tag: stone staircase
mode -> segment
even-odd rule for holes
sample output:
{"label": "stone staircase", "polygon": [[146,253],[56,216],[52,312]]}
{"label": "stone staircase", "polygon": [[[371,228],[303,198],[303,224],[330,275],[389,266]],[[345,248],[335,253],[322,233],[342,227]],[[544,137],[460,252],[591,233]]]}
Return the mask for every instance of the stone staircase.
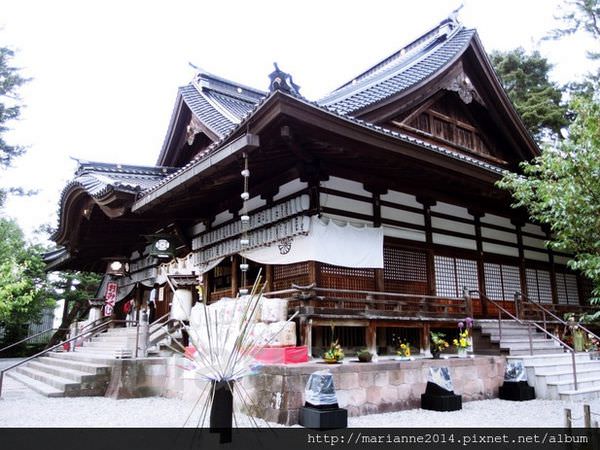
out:
{"label": "stone staircase", "polygon": [[24,384],[37,392],[49,397],[100,396],[104,396],[110,380],[111,368],[118,357],[131,357],[135,349],[135,328],[113,328],[96,336],[76,347],[75,352],[50,352],[43,356],[35,359],[6,373],[6,375]]}
{"label": "stone staircase", "polygon": [[[530,346],[528,330],[527,326],[522,325],[517,322],[510,320],[502,320],[502,337],[500,340],[500,333],[498,324],[498,320],[477,320],[475,326],[480,329],[481,336],[487,337],[492,344],[498,348],[500,352],[513,356],[530,354]],[[563,353],[563,350],[556,341],[548,337],[543,333],[532,327],[532,346],[534,355],[543,354],[556,354]]]}
{"label": "stone staircase", "polygon": [[481,335],[487,337],[491,343],[497,345],[496,349],[507,355],[507,361],[522,361],[527,371],[528,384],[535,387],[536,398],[558,400],[570,400],[574,401],[595,399],[600,398],[600,360],[592,359],[589,353],[576,353],[575,357],[578,386],[576,391],[574,383],[572,354],[566,351],[555,341],[536,329],[532,328],[533,355],[530,354],[530,349],[528,327],[513,321],[502,321],[502,339],[500,339],[498,320],[480,320],[475,323]]}
{"label": "stone staircase", "polygon": [[591,359],[589,353],[575,353],[578,387],[575,391],[571,353],[567,352],[560,354],[551,354],[528,356],[508,356],[506,360],[522,360],[527,372],[528,384],[535,387],[536,397],[544,399],[580,401],[600,398],[600,360]]}

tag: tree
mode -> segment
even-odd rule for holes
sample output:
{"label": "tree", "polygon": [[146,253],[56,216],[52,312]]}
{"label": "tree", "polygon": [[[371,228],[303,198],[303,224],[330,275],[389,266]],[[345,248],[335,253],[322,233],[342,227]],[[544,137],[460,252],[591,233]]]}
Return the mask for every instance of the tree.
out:
{"label": "tree", "polygon": [[546,58],[542,57],[537,50],[528,55],[523,48],[519,48],[506,52],[494,51],[490,56],[493,65],[507,94],[521,116],[524,123],[531,133],[539,141],[548,133],[557,135],[563,127],[568,124],[565,114],[567,109],[562,103],[562,93],[558,86],[549,81],[548,74],[551,67]]}
{"label": "tree", "polygon": [[14,342],[25,335],[29,323],[38,320],[44,308],[54,305],[53,300],[48,294],[46,275],[42,258],[42,248],[38,246],[33,246],[26,243],[22,232],[14,221],[6,219],[0,219],[0,326],[4,331],[4,342]]}
{"label": "tree", "polygon": [[51,346],[63,340],[71,324],[75,321],[85,316],[90,308],[88,300],[94,297],[102,279],[100,275],[94,273],[71,271],[62,271],[54,274],[54,278],[51,282],[51,288],[53,293],[53,297],[58,300],[64,300],[64,304],[62,320],[59,328],[50,339],[48,346]]}
{"label": "tree", "polygon": [[[561,14],[555,17],[562,22],[563,26],[550,32],[546,39],[557,39],[582,31],[590,35],[596,40],[600,40],[600,0],[564,0],[560,8]],[[600,52],[594,51],[588,51],[588,57],[591,59],[600,59]]]}
{"label": "tree", "polygon": [[594,282],[594,302],[600,303],[600,102],[598,98],[598,86],[596,85],[596,96],[578,95],[571,101],[571,108],[576,117],[569,129],[569,136],[555,148],[545,148],[541,156],[528,163],[521,163],[523,174],[506,173],[498,186],[512,191],[515,202],[513,206],[526,208],[535,221],[550,225],[553,237],[549,244],[552,249],[575,254],[569,265],[572,269],[580,271]]}

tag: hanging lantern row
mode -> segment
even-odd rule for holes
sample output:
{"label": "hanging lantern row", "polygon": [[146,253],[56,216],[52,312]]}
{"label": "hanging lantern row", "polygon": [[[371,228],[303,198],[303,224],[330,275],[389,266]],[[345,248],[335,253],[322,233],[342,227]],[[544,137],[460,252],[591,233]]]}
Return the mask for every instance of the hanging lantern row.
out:
{"label": "hanging lantern row", "polygon": [[[250,219],[248,212],[248,207],[247,202],[250,198],[249,189],[249,182],[250,172],[248,168],[248,158],[246,153],[243,154],[244,162],[244,168],[241,173],[243,180],[243,190],[241,197],[243,201],[242,214],[240,218],[242,229],[242,235],[240,240],[240,244],[243,249],[247,248],[250,242],[248,235],[248,230]],[[241,276],[241,284],[242,288],[238,291],[240,295],[244,295],[248,294],[248,289],[244,288],[247,284],[247,272],[249,268],[246,258],[242,256],[242,259],[240,264]]]}

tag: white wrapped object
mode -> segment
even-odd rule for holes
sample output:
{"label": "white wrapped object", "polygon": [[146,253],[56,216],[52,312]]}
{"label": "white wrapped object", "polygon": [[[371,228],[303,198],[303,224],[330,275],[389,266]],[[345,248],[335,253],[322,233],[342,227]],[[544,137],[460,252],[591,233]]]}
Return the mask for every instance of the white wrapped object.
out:
{"label": "white wrapped object", "polygon": [[190,318],[192,306],[192,291],[185,289],[175,289],[170,316],[171,319],[186,321]]}
{"label": "white wrapped object", "polygon": [[207,311],[205,311],[206,307],[203,303],[196,303],[193,307],[190,314],[190,325],[194,328],[198,329],[204,326],[206,319],[206,315]]}
{"label": "white wrapped object", "polygon": [[337,399],[332,375],[329,370],[316,371],[310,375],[305,388],[305,402],[315,406],[326,405],[332,405],[337,404]]}
{"label": "white wrapped object", "polygon": [[261,321],[269,323],[276,322],[286,321],[288,314],[288,304],[287,300],[283,299],[275,298],[263,298],[261,301]]}
{"label": "white wrapped object", "polygon": [[296,344],[296,329],[295,322],[291,321],[282,321],[280,322],[276,322],[269,324],[267,333],[270,341],[267,345],[272,347],[295,346]]}

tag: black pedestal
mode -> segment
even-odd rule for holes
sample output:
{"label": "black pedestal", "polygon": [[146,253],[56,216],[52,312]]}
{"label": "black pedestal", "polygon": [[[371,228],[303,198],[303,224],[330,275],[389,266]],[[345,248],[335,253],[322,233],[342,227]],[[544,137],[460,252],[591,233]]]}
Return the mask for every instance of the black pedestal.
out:
{"label": "black pedestal", "polygon": [[425,393],[421,395],[421,408],[424,409],[438,411],[453,411],[462,409],[462,396],[454,394],[454,391],[448,391],[433,383],[429,382],[428,381]]}
{"label": "black pedestal", "polygon": [[213,400],[210,413],[210,433],[220,433],[220,443],[224,443],[231,442],[231,436],[233,412],[233,381],[228,382],[224,381],[212,382],[210,395]]}
{"label": "black pedestal", "polygon": [[347,410],[342,408],[330,409],[319,409],[304,406],[300,409],[299,420],[299,424],[305,428],[320,429],[330,429],[347,428]]}
{"label": "black pedestal", "polygon": [[501,399],[515,401],[524,401],[531,400],[535,399],[535,391],[534,387],[529,386],[526,381],[514,382],[505,381],[499,389],[499,398]]}

